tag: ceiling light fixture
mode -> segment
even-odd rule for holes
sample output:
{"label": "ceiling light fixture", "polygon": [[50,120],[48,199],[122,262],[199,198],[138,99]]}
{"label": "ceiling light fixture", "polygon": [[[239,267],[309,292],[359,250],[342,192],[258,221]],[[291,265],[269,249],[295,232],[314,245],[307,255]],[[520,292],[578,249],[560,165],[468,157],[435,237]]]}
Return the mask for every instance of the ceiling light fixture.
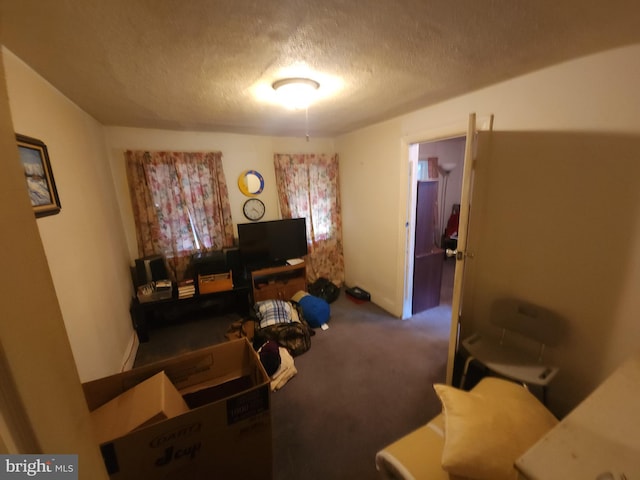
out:
{"label": "ceiling light fixture", "polygon": [[318,82],[308,78],[297,77],[295,78],[285,78],[274,82],[272,86],[284,106],[293,109],[306,109],[310,104],[314,98],[316,92],[320,86]]}

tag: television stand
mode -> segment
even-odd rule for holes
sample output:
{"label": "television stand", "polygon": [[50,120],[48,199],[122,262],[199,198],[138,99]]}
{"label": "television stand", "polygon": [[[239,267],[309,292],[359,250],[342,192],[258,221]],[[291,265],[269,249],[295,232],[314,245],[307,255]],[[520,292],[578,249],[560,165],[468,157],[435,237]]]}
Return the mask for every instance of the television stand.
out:
{"label": "television stand", "polygon": [[200,314],[205,310],[214,310],[218,314],[232,311],[242,316],[248,315],[250,289],[248,283],[235,283],[232,289],[208,293],[196,293],[193,297],[179,299],[176,288],[173,289],[172,296],[166,299],[141,303],[137,297],[133,297],[130,306],[130,311],[132,322],[140,343],[148,342],[149,338],[149,331],[153,326],[163,323],[171,322],[171,316],[176,321]]}
{"label": "television stand", "polygon": [[306,266],[304,262],[294,265],[288,265],[278,266],[255,270],[251,270],[251,286],[253,301],[257,302],[271,299],[290,300],[296,292],[307,290],[306,275]]}
{"label": "television stand", "polygon": [[245,270],[250,273],[257,270],[262,270],[277,267],[287,266],[287,260],[265,260],[263,261],[259,261],[255,262],[247,263],[245,267]]}

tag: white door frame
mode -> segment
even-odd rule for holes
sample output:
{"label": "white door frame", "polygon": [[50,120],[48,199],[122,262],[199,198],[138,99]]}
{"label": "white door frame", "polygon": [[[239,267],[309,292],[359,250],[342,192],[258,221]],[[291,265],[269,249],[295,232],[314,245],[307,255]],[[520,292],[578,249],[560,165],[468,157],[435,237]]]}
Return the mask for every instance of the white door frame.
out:
{"label": "white door frame", "polygon": [[[422,143],[433,142],[463,137],[467,139],[465,150],[472,148],[473,138],[468,137],[470,130],[474,133],[479,130],[488,130],[492,128],[493,116],[487,116],[477,120],[474,113],[468,118],[444,127],[424,131],[402,137],[401,142],[403,173],[403,178],[408,179],[405,183],[406,189],[402,193],[405,204],[405,217],[400,227],[401,244],[405,247],[399,251],[405,256],[399,260],[399,280],[402,287],[402,319],[410,318],[412,314],[413,276],[414,261],[415,211],[417,184],[414,180],[417,173],[418,151],[417,144]],[[453,358],[457,344],[458,320],[454,319],[453,304],[446,378],[447,383],[451,383],[453,368]],[[457,295],[461,297],[461,266],[457,261],[456,274],[459,278]],[[468,195],[471,188],[470,183],[461,187],[470,190],[465,194]],[[471,117],[476,128],[470,128]],[[465,165],[464,168],[471,169],[471,165]],[[459,306],[460,298],[455,303]],[[465,162],[470,161],[466,157]],[[454,287],[454,297],[456,292]]]}
{"label": "white door frame", "polygon": [[463,137],[467,135],[468,119],[448,126],[427,130],[401,138],[402,161],[406,190],[401,191],[402,200],[405,205],[405,218],[400,228],[401,244],[405,246],[401,251],[403,257],[399,263],[399,274],[401,279],[399,284],[403,285],[402,319],[406,319],[412,316],[413,275],[413,263],[415,228],[415,208],[417,192],[417,185],[414,180],[417,174],[418,156],[418,144],[440,141]]}

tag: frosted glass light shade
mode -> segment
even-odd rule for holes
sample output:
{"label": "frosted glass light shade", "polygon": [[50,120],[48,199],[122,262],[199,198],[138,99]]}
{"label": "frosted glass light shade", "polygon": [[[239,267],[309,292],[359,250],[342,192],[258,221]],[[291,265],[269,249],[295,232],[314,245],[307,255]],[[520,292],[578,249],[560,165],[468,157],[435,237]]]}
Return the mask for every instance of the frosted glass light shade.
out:
{"label": "frosted glass light shade", "polygon": [[316,91],[319,87],[319,83],[313,80],[306,78],[289,78],[275,81],[272,85],[281,102],[285,107],[293,109],[303,109],[308,107],[314,98]]}
{"label": "frosted glass light shade", "polygon": [[455,169],[457,165],[454,163],[443,163],[439,165],[444,172],[446,172],[446,174],[448,174],[453,170]]}

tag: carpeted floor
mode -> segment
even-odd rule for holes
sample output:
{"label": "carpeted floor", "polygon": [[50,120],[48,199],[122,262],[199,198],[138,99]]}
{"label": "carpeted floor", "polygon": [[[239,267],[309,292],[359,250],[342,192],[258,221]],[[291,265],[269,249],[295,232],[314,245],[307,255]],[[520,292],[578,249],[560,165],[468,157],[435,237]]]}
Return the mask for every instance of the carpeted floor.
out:
{"label": "carpeted floor", "polygon": [[447,308],[439,307],[405,321],[394,319],[371,303],[355,305],[343,295],[332,306],[332,317],[329,331],[320,331],[313,337],[311,350],[295,360],[299,374],[272,397],[273,408],[275,463],[275,479],[280,480],[309,479],[376,479],[374,456],[379,449],[429,420],[441,409],[432,388],[432,383],[444,381],[445,375],[448,327],[435,310]]}
{"label": "carpeted floor", "polygon": [[[449,330],[452,262],[445,262],[441,305],[403,321],[393,317],[372,303],[356,304],[342,293],[337,301],[331,304],[330,328],[325,331],[317,329],[310,350],[294,359],[298,374],[281,390],[272,394],[274,480],[329,479],[377,479],[374,461],[375,453],[382,447],[423,424],[439,412],[440,406],[432,387],[433,382],[444,382]],[[233,315],[212,317],[206,313],[200,318],[155,329],[150,332],[150,341],[140,346],[136,359],[136,366],[194,349],[224,341],[224,333],[230,324],[240,317]]]}

